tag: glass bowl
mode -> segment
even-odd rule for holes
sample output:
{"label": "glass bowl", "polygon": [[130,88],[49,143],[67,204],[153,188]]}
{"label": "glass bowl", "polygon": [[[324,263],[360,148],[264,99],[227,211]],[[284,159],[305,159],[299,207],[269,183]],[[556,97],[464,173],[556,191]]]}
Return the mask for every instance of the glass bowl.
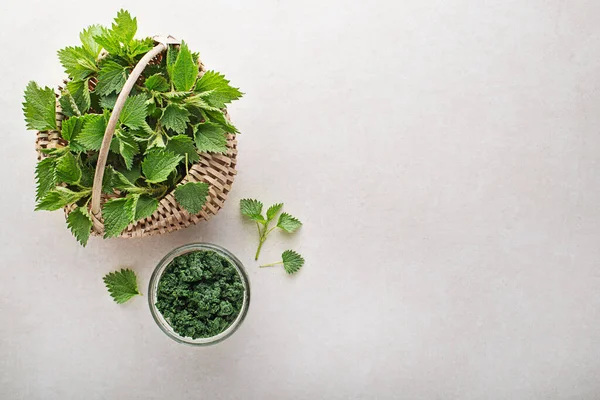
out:
{"label": "glass bowl", "polygon": [[[174,249],[165,256],[158,264],[151,277],[148,290],[148,299],[151,312],[154,319],[157,324],[166,335],[177,342],[197,346],[202,346],[215,344],[221,342],[233,334],[239,327],[245,319],[249,307],[250,297],[250,282],[246,271],[241,261],[230,252],[221,246],[207,243],[191,243]],[[230,261],[237,271],[244,287],[244,296],[241,310],[237,317],[226,330],[213,337],[193,339],[189,337],[182,336],[176,333],[160,312],[156,307],[158,287],[160,279],[168,266],[174,258],[187,253],[206,250],[213,251],[226,258]]]}

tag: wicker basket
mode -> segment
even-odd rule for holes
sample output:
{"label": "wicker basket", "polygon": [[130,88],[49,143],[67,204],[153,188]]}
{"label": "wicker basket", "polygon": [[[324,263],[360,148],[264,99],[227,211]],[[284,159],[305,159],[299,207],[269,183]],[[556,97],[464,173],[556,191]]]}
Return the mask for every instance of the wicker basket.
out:
{"label": "wicker basket", "polygon": [[[172,191],[160,200],[157,210],[149,217],[129,225],[119,236],[127,238],[150,236],[172,232],[208,219],[221,209],[230,191],[236,172],[237,141],[235,135],[229,134],[227,142],[228,150],[227,154],[221,154],[199,153],[200,160],[189,168],[189,174],[179,183],[196,182],[204,182],[209,184],[209,193],[202,209],[197,215],[191,215],[176,202]],[[56,118],[59,131],[45,131],[37,132],[36,147],[39,159],[46,157],[39,149],[62,147],[66,145],[66,141],[60,136],[60,130],[64,116],[57,101]],[[92,235],[99,236],[104,234],[104,227],[101,213],[92,209],[91,215],[93,223]],[[138,64],[141,73],[145,65],[159,62],[168,42],[159,42],[159,46],[155,47],[156,55],[151,55],[152,51],[148,53],[148,61],[142,65]],[[114,193],[110,195],[102,194],[97,190],[100,205],[107,200],[115,197]],[[64,208],[66,217],[77,206],[71,205]],[[200,77],[205,71],[204,65],[199,61]],[[122,93],[126,99],[129,91],[124,89]],[[162,44],[164,48],[157,49]],[[133,77],[134,83],[137,77]],[[95,85],[94,81],[89,85]],[[107,128],[106,136],[110,128]]]}

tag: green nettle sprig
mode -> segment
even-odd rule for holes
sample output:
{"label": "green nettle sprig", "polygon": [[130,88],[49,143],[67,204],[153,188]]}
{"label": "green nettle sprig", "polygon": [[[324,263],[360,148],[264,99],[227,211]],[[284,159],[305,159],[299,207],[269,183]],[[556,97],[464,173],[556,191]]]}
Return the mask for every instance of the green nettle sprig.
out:
{"label": "green nettle sprig", "polygon": [[270,224],[283,208],[283,203],[275,204],[268,208],[265,218],[262,214],[263,203],[254,199],[242,199],[240,202],[240,210],[243,215],[256,222],[259,238],[259,244],[255,256],[255,260],[258,260],[262,247],[268,236],[274,229],[278,228],[288,233],[292,233],[302,226],[302,223],[296,218],[285,212],[280,214],[276,226],[269,228]]}
{"label": "green nettle sprig", "polygon": [[293,274],[299,271],[304,264],[305,260],[301,255],[296,252],[292,250],[287,250],[282,253],[282,261],[275,262],[270,264],[261,265],[260,268],[276,266],[282,264],[285,270],[289,274]]}
{"label": "green nettle sprig", "polygon": [[[177,202],[190,213],[197,214],[205,203],[209,186],[205,183],[188,183],[178,186],[190,165],[196,163],[203,152],[227,153],[227,133],[239,133],[224,115],[225,105],[241,97],[242,93],[217,72],[209,71],[199,77],[199,54],[190,51],[186,43],[169,45],[166,53],[147,67],[126,100],[111,143],[101,191],[110,198],[102,207],[106,238],[118,236],[129,224],[152,215],[164,195],[174,189]],[[58,57],[70,79],[57,98],[65,117],[59,130],[55,116],[57,99],[53,90],[30,81],[26,88],[23,109],[28,129],[42,131],[59,131],[66,145],[42,150],[46,156],[36,166],[36,210],[56,210],[75,203],[76,207],[68,216],[67,225],[80,243],[85,246],[90,235],[92,220],[88,210],[97,158],[108,121],[117,98],[134,66],[155,44],[151,38],[135,39],[137,20],[121,9],[110,29],[94,24],[80,33],[81,45],[68,47],[58,51]]]}

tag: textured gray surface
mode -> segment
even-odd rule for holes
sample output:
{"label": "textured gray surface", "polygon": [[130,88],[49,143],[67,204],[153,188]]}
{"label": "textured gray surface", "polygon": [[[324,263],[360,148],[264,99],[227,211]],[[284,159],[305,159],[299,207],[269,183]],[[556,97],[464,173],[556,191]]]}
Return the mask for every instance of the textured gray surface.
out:
{"label": "textured gray surface", "polygon": [[[19,102],[28,79],[55,86],[63,76],[54,52],[63,45],[75,43],[80,28],[91,23],[108,23],[122,3],[106,0],[92,12],[79,1],[48,2],[24,0],[0,5],[3,56],[0,60],[4,150],[0,162],[2,188],[0,294],[0,398],[5,399],[265,399],[483,399],[596,399],[600,397],[600,178],[600,34],[598,1],[521,0],[495,1],[319,1],[131,2],[129,8],[138,17],[142,34],[169,33],[185,39],[200,53],[207,66],[223,72],[248,94],[230,110],[240,130],[239,174],[225,209],[209,223],[166,236],[141,240],[94,240],[82,250],[65,228],[61,213],[33,213],[34,133],[24,131]],[[248,319],[233,337],[215,348],[197,349],[173,343],[154,325],[144,296],[119,307],[108,298],[100,277],[121,265],[137,270],[144,293],[154,264],[174,246],[202,239],[228,247],[247,264],[254,290]],[[266,244],[261,261],[275,260],[283,249],[295,248],[306,256],[307,266],[293,279],[278,270],[258,270],[252,259],[256,239],[254,227],[239,220],[236,201],[246,196],[287,203],[285,209],[305,220],[301,233],[292,238],[275,233]]]}

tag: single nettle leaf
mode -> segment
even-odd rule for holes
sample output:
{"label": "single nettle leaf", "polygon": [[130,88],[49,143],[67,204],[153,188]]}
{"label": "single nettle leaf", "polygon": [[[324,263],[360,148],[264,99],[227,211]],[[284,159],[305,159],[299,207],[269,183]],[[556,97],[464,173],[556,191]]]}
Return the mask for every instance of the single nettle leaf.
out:
{"label": "single nettle leaf", "polygon": [[140,195],[136,204],[135,217],[135,221],[149,217],[156,211],[159,205],[158,200],[147,195]]}
{"label": "single nettle leaf", "polygon": [[260,222],[266,222],[266,221],[262,214],[263,203],[257,200],[253,199],[241,199],[240,202],[240,210],[242,215],[246,216],[255,221]]}
{"label": "single nettle leaf", "polygon": [[207,71],[198,81],[195,86],[194,91],[199,93],[206,92],[210,92],[208,96],[206,96],[206,101],[211,105],[220,108],[224,108],[226,104],[227,104],[234,100],[241,98],[243,94],[240,90],[229,85],[229,80],[224,78],[226,77],[215,71]]}
{"label": "single nettle leaf", "polygon": [[126,81],[129,74],[128,70],[123,66],[116,62],[111,60],[105,60],[102,64],[98,76],[98,82],[94,91],[100,96],[106,96],[113,92],[120,93]]}
{"label": "single nettle leaf", "polygon": [[193,87],[198,75],[198,66],[194,61],[191,53],[186,43],[182,41],[175,63],[172,70],[172,81],[178,91],[188,91]]}
{"label": "single nettle leaf", "polygon": [[166,79],[162,75],[158,74],[154,74],[146,79],[144,84],[148,90],[153,91],[160,92],[164,92],[169,91],[170,87]]}
{"label": "single nettle leaf", "polygon": [[113,171],[114,177],[113,183],[114,187],[115,188],[120,190],[123,191],[129,192],[129,191],[138,189],[138,187],[128,178],[121,172],[119,171]]}
{"label": "single nettle leaf", "polygon": [[139,146],[130,132],[120,131],[117,132],[116,138],[118,139],[119,147],[119,152],[123,158],[125,162],[127,169],[131,169],[133,164],[133,160],[135,155],[140,153]]}
{"label": "single nettle leaf", "polygon": [[185,135],[177,135],[170,138],[166,146],[166,149],[176,154],[184,156],[187,155],[188,162],[191,164],[196,163],[200,159],[193,141],[189,136]]}
{"label": "single nettle leaf", "polygon": [[23,104],[23,111],[26,123],[28,129],[44,131],[56,129],[56,97],[54,91],[48,87],[42,88],[38,86],[35,82],[31,81],[27,86],[25,92],[25,100]]}
{"label": "single nettle leaf", "polygon": [[101,30],[101,34],[95,35],[93,36],[94,40],[108,52],[112,55],[123,55],[124,50],[125,50],[120,41],[119,38],[114,35],[112,31],[102,26]]}
{"label": "single nettle leaf", "polygon": [[173,45],[169,45],[167,51],[165,63],[166,63],[166,68],[171,81],[173,81],[173,72],[175,63],[178,57],[179,51],[179,49]]}
{"label": "single nettle leaf", "polygon": [[93,181],[95,173],[95,169],[91,166],[87,164],[82,164],[81,167],[82,175],[79,184],[83,187],[88,188],[92,188],[93,184]]}
{"label": "single nettle leaf", "polygon": [[292,233],[302,226],[302,223],[296,218],[287,213],[282,213],[278,220],[277,227],[289,233]]}
{"label": "single nettle leaf", "polygon": [[304,264],[305,260],[301,255],[296,252],[292,250],[287,250],[282,253],[282,258],[283,264],[285,271],[289,274],[293,274],[299,271]]}
{"label": "single nettle leaf", "polygon": [[58,51],[58,56],[60,61],[64,68],[65,72],[75,80],[84,80],[99,69],[96,64],[95,56],[91,55],[84,47],[67,47]]}
{"label": "single nettle leaf", "polygon": [[52,211],[57,210],[77,201],[82,198],[90,195],[91,194],[90,190],[87,190],[79,192],[75,192],[66,188],[58,186],[46,194],[37,205],[36,210],[43,210]]}
{"label": "single nettle leaf", "polygon": [[124,169],[120,169],[116,172],[120,172],[127,180],[133,184],[141,177],[141,163],[139,162],[135,162],[130,170]]}
{"label": "single nettle leaf", "polygon": [[202,114],[206,122],[212,122],[218,125],[226,132],[234,134],[239,133],[237,129],[225,116],[221,110],[216,111],[206,110],[202,110]]}
{"label": "single nettle leaf", "polygon": [[189,182],[178,186],[175,188],[175,197],[178,203],[192,215],[198,214],[201,210],[205,203],[209,192],[209,184],[202,182]]}
{"label": "single nettle leaf", "polygon": [[134,221],[135,211],[135,199],[131,197],[120,198],[107,201],[102,208],[102,215],[104,219],[104,225],[105,231],[104,238],[116,237],[131,223]]}
{"label": "single nettle leaf", "polygon": [[168,92],[160,93],[160,96],[166,99],[166,100],[173,101],[171,100],[178,101],[183,100],[188,97],[191,96],[192,92],[182,91],[170,91]]}
{"label": "single nettle leaf", "polygon": [[89,81],[90,80],[86,79],[82,81],[71,81],[66,84],[67,88],[66,95],[70,96],[69,100],[76,104],[71,106],[76,110],[76,114],[82,114],[88,111],[91,105],[91,101],[89,87]]}
{"label": "single nettle leaf", "polygon": [[98,151],[101,147],[102,142],[106,128],[106,121],[104,115],[100,114],[91,114],[87,115],[80,133],[77,138],[77,142],[87,150]]}
{"label": "single nettle leaf", "polygon": [[36,193],[36,200],[39,201],[52,189],[57,185],[56,174],[55,170],[56,160],[53,158],[49,157],[43,159],[37,163],[35,174],[37,184]]}
{"label": "single nettle leaf", "polygon": [[63,182],[69,184],[78,184],[80,180],[82,175],[82,171],[75,156],[69,152],[62,156],[57,159],[56,164],[56,177],[58,182]]}
{"label": "single nettle leaf", "polygon": [[127,44],[132,41],[134,37],[137,30],[137,18],[132,18],[128,11],[121,9],[117,14],[112,25],[112,31],[113,35],[119,39],[123,43]]}
{"label": "single nettle leaf", "polygon": [[169,104],[164,110],[162,116],[160,120],[163,126],[176,132],[181,134],[185,132],[189,118],[190,113],[187,109],[180,105],[174,104]]}
{"label": "single nettle leaf", "polygon": [[116,303],[121,304],[126,302],[136,295],[141,295],[138,289],[137,280],[135,272],[129,269],[120,269],[122,270],[110,273],[104,276],[103,280],[107,288],[110,295]]}
{"label": "single nettle leaf", "polygon": [[206,122],[207,123],[201,123],[195,126],[195,130],[194,137],[197,148],[199,152],[227,153],[227,138],[225,133],[221,127],[215,124]]}
{"label": "single nettle leaf", "polygon": [[115,172],[112,166],[107,166],[104,171],[101,191],[105,194],[110,194],[114,193],[115,185]]}
{"label": "single nettle leaf", "polygon": [[280,212],[283,207],[283,203],[279,203],[272,205],[267,211],[267,221],[270,221],[274,219],[276,215]]}
{"label": "single nettle leaf", "polygon": [[177,166],[183,157],[166,150],[160,149],[151,149],[146,156],[142,163],[142,170],[147,182],[152,183],[157,183],[165,181],[169,175]]}
{"label": "single nettle leaf", "polygon": [[147,115],[147,107],[146,103],[147,99],[143,93],[138,95],[128,97],[125,102],[119,118],[120,123],[127,126],[132,129],[142,128],[145,122],[145,119]]}
{"label": "single nettle leaf", "polygon": [[117,93],[112,93],[106,96],[101,97],[99,103],[102,108],[108,110],[112,110],[114,107],[118,96]]}
{"label": "single nettle leaf", "polygon": [[68,117],[77,116],[81,114],[77,108],[74,101],[72,96],[69,94],[68,90],[65,89],[61,91],[61,95],[58,100],[61,107],[61,111],[64,116],[68,118]]}
{"label": "single nettle leaf", "polygon": [[83,45],[83,47],[89,54],[95,58],[97,58],[101,50],[101,46],[94,40],[94,36],[102,35],[102,27],[99,25],[92,25],[80,32],[80,39]]}
{"label": "single nettle leaf", "polygon": [[74,116],[62,121],[61,134],[62,138],[70,142],[75,140],[81,131],[84,124],[87,118],[87,116],[78,117]]}
{"label": "single nettle leaf", "polygon": [[206,111],[220,112],[221,110],[217,107],[210,105],[206,100],[206,99],[197,94],[189,97],[185,99],[185,104],[193,110],[195,108],[201,112]]}
{"label": "single nettle leaf", "polygon": [[135,39],[130,42],[127,47],[127,55],[130,60],[132,60],[137,56],[141,54],[145,54],[149,51],[154,47],[154,41],[150,38],[147,38],[139,40]]}
{"label": "single nettle leaf", "polygon": [[88,241],[90,234],[92,226],[92,221],[86,208],[84,207],[79,207],[74,210],[68,215],[67,220],[67,224],[72,233],[77,240],[85,247]]}

